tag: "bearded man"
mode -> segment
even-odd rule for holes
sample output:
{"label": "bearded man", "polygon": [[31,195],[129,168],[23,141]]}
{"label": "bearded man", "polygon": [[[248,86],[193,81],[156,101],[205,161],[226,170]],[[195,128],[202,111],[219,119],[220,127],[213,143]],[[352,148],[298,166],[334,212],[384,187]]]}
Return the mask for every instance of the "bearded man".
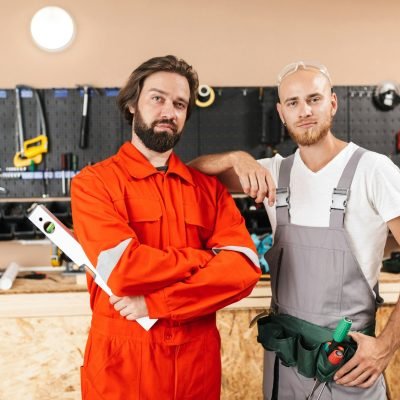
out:
{"label": "bearded man", "polygon": [[[395,238],[400,244],[400,171],[388,157],[361,148],[353,143],[347,143],[336,138],[331,131],[331,123],[338,107],[337,95],[333,92],[330,76],[325,66],[306,62],[296,62],[284,67],[278,78],[279,102],[276,107],[280,117],[299,149],[286,159],[280,156],[256,161],[247,153],[235,152],[199,157],[190,165],[208,174],[218,174],[222,181],[233,191],[243,190],[259,202],[264,201],[274,234],[274,244],[266,257],[270,267],[272,294],[271,316],[259,320],[259,340],[265,348],[264,367],[264,400],[290,400],[319,399],[323,400],[386,399],[385,385],[382,374],[400,343],[400,301],[396,306],[383,332],[375,338],[375,308],[382,302],[378,290],[378,278],[389,228]],[[331,349],[325,345],[332,337],[335,328],[344,317],[352,319],[351,341],[347,336],[342,348]],[[338,358],[334,360],[327,358],[332,354]]]}
{"label": "bearded man", "polygon": [[[107,283],[114,295],[110,297],[88,276],[88,285],[93,316],[81,371],[82,397],[88,400],[144,400],[165,399],[218,400],[220,396],[221,374],[220,339],[216,324],[216,311],[248,295],[258,280],[260,273],[257,254],[243,220],[233,200],[224,187],[216,178],[207,176],[185,165],[173,152],[193,107],[198,85],[197,74],[190,65],[174,56],[154,57],[135,69],[117,97],[120,109],[132,126],[132,141],[124,144],[116,155],[83,170],[73,179],[71,194],[74,230],[79,241],[99,274]],[[144,330],[135,320],[147,316],[158,320],[149,331]]]}

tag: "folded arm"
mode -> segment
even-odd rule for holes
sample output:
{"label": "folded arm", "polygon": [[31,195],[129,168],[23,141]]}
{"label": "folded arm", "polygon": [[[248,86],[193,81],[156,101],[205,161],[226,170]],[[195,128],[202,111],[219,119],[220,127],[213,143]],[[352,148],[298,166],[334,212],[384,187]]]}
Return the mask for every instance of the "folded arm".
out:
{"label": "folded arm", "polygon": [[231,197],[221,185],[221,190],[218,201],[218,213],[214,231],[207,244],[207,248],[212,248],[217,254],[205,265],[195,273],[181,281],[147,295],[145,297],[149,314],[152,318],[169,318],[177,320],[183,320],[208,314],[216,311],[249,295],[260,277],[261,271],[258,264],[258,260],[253,243],[246,229],[244,221]]}
{"label": "folded arm", "polygon": [[170,246],[162,250],[140,243],[136,234],[127,221],[118,213],[101,182],[92,175],[87,175],[73,180],[72,189],[72,202],[74,230],[78,239],[92,263],[97,266],[98,271],[116,296],[141,295],[158,290],[189,277],[214,257],[210,250],[196,249],[189,247],[178,249]]}

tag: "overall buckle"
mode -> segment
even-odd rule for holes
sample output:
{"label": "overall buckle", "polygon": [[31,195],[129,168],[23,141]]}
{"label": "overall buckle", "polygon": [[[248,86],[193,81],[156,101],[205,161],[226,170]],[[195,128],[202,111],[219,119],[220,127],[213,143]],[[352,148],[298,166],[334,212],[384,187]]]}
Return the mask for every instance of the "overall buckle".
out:
{"label": "overall buckle", "polygon": [[285,188],[277,188],[276,191],[276,208],[285,207],[289,207],[289,188],[287,187]]}
{"label": "overall buckle", "polygon": [[330,209],[331,210],[342,210],[344,211],[347,205],[347,202],[350,190],[346,189],[334,188],[332,198],[332,203]]}

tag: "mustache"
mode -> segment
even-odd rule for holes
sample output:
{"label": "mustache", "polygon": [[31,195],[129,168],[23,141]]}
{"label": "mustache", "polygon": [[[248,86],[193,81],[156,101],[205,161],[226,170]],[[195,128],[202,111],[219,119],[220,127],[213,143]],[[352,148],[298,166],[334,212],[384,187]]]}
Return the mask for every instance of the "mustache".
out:
{"label": "mustache", "polygon": [[175,130],[177,127],[177,126],[173,119],[161,119],[159,120],[157,120],[153,121],[152,126],[152,128],[159,124],[166,124],[171,125]]}
{"label": "mustache", "polygon": [[301,120],[296,123],[297,128],[298,127],[301,126],[305,124],[317,123],[317,121],[312,119],[309,119],[305,120]]}

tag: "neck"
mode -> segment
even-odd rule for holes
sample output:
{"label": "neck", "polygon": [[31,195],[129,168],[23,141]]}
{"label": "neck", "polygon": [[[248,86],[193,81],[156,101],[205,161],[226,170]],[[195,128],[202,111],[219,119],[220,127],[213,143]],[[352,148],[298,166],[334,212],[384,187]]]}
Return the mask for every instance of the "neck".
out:
{"label": "neck", "polygon": [[167,165],[170,156],[173,150],[171,149],[163,153],[156,152],[146,147],[137,135],[133,131],[131,143],[148,159],[148,160],[155,168]]}
{"label": "neck", "polygon": [[299,146],[301,159],[302,159],[304,163],[311,171],[316,172],[323,168],[326,165],[342,150],[346,147],[347,143],[338,139],[329,131],[327,135],[322,139],[318,142],[310,146]]}

